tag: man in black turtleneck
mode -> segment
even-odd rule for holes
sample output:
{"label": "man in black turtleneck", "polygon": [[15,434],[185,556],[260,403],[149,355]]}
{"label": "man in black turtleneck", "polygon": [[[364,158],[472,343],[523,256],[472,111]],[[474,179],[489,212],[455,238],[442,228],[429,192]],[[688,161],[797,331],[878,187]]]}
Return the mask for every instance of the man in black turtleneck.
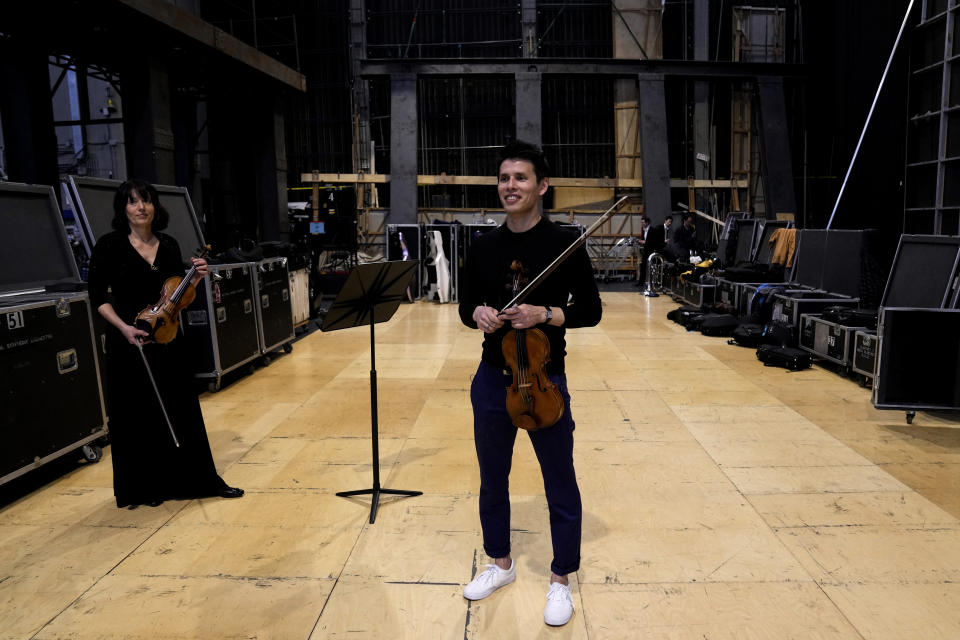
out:
{"label": "man in black turtleneck", "polygon": [[506,388],[513,381],[502,351],[502,339],[512,329],[538,328],[550,341],[550,359],[545,369],[566,402],[562,417],[552,426],[528,432],[541,467],[549,510],[553,555],[544,619],[550,625],[564,625],[574,612],[567,574],[579,569],[582,507],[573,464],[573,424],[564,368],[566,328],[595,326],[601,319],[601,302],[586,248],[580,247],[518,305],[497,315],[513,296],[514,265],[521,267],[521,279],[533,279],[578,237],[542,217],[540,199],[548,190],[548,166],[539,148],[517,141],[501,150],[497,190],[507,216],[506,224],[479,237],[472,245],[465,264],[465,282],[461,285],[460,318],[466,326],[484,331],[481,361],[471,385],[475,441],[481,477],[479,507],[485,552],[495,561],[465,586],[464,597],[478,601],[513,581],[516,575],[510,547],[510,512],[508,480],[517,430],[506,410]]}

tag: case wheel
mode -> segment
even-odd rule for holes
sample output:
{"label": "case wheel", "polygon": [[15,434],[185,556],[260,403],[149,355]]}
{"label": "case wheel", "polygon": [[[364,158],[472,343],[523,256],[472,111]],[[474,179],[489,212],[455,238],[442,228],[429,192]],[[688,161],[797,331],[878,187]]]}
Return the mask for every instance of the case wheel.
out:
{"label": "case wheel", "polygon": [[89,444],[81,446],[81,451],[85,459],[89,462],[94,463],[99,461],[102,457],[102,449],[99,445],[93,444]]}
{"label": "case wheel", "polygon": [[912,424],[914,418],[916,414],[915,411],[907,411],[906,414],[906,420],[907,424]]}
{"label": "case wheel", "polygon": [[285,353],[291,353],[293,349],[293,344],[288,342],[283,345],[283,349]]}
{"label": "case wheel", "polygon": [[219,378],[215,381],[209,383],[207,388],[211,393],[215,393],[220,390],[221,387]]}

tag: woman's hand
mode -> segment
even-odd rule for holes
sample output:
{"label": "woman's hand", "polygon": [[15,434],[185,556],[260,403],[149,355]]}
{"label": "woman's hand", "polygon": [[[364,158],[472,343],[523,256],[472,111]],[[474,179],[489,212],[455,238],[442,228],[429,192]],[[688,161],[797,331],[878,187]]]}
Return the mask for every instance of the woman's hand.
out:
{"label": "woman's hand", "polygon": [[136,345],[138,342],[143,344],[151,341],[142,339],[149,336],[149,333],[130,325],[125,325],[119,328],[120,331],[126,340],[132,345]]}
{"label": "woman's hand", "polygon": [[191,257],[191,261],[196,270],[196,274],[192,277],[191,282],[195,287],[208,273],[208,264],[204,258]]}
{"label": "woman's hand", "polygon": [[504,320],[509,321],[514,329],[524,329],[531,328],[546,321],[546,312],[545,307],[534,305],[522,304],[510,308],[504,311],[502,316]]}
{"label": "woman's hand", "polygon": [[497,311],[490,307],[485,305],[476,307],[473,315],[473,319],[477,324],[479,329],[485,333],[493,333],[503,325],[504,321],[497,315]]}

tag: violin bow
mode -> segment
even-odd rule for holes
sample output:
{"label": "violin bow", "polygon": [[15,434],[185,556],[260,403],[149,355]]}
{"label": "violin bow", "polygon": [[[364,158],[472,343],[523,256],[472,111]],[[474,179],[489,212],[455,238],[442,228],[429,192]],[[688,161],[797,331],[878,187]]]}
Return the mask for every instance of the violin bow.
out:
{"label": "violin bow", "polygon": [[139,351],[157,398],[159,404],[171,434],[175,446],[179,448],[180,444],[177,438],[161,397],[149,364],[143,351],[143,346],[140,340],[136,340],[136,345]]}
{"label": "violin bow", "polygon": [[521,303],[530,292],[548,276],[567,258],[577,249],[585,243],[588,237],[592,235],[612,214],[620,208],[622,204],[631,198],[631,193],[621,197],[609,208],[567,248],[534,278],[499,311],[497,315],[502,315],[506,310]]}

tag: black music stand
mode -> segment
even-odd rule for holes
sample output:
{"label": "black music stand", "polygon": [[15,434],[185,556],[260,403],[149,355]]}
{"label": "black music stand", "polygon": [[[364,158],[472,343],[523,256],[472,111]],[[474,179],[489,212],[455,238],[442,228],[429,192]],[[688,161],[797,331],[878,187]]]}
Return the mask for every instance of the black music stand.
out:
{"label": "black music stand", "polygon": [[389,320],[406,297],[406,291],[415,270],[420,264],[415,260],[363,264],[358,265],[351,272],[324,319],[321,331],[331,331],[370,324],[371,363],[370,378],[373,470],[373,488],[340,492],[336,496],[344,497],[372,494],[372,501],[369,523],[374,524],[380,494],[411,496],[422,495],[421,491],[398,490],[381,488],[379,476],[377,385],[375,362],[374,324]]}

